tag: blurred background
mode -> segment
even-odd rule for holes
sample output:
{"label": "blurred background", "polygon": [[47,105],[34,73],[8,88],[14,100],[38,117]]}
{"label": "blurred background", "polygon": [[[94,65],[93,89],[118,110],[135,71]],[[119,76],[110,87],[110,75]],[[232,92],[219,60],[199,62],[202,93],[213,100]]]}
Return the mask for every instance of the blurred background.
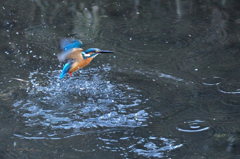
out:
{"label": "blurred background", "polygon": [[[240,116],[239,50],[240,32],[240,2],[233,0],[139,0],[98,0],[48,0],[9,0],[0,2],[0,102],[0,158],[4,159],[13,158],[25,159],[30,158],[62,158],[71,159],[80,158],[99,159],[156,158],[189,159],[236,159],[240,158]],[[59,42],[65,38],[80,39],[84,44],[84,49],[93,47],[115,51],[113,55],[100,55],[86,68],[79,71],[71,78],[67,77],[63,80],[57,79],[64,64],[58,61],[56,55],[61,52]]]}

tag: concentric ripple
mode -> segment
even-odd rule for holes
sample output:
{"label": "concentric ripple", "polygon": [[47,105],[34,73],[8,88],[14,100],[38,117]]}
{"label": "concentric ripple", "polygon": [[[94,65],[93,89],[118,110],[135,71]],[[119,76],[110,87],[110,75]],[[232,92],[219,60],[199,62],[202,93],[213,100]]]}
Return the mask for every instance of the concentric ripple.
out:
{"label": "concentric ripple", "polygon": [[206,86],[215,86],[221,83],[223,79],[219,77],[215,76],[207,78],[203,78],[203,80],[202,84]]}
{"label": "concentric ripple", "polygon": [[181,124],[176,128],[178,131],[190,133],[195,133],[205,131],[210,129],[211,128],[207,125],[205,124],[207,123],[201,120],[194,120],[192,121],[186,121]]}
{"label": "concentric ripple", "polygon": [[111,68],[108,66],[103,66],[98,68],[86,69],[80,73],[71,78],[67,78],[62,81],[58,79],[59,71],[45,73],[35,72],[31,73],[29,77],[30,84],[27,89],[27,98],[19,100],[14,103],[15,110],[18,115],[23,118],[23,121],[26,126],[26,130],[23,130],[23,133],[15,134],[15,136],[28,139],[45,139],[43,138],[54,139],[63,138],[89,132],[98,129],[107,129],[115,127],[134,127],[145,126],[148,118],[148,113],[139,107],[145,102],[140,91],[126,84],[121,84],[112,82],[107,79],[107,73]]}
{"label": "concentric ripple", "polygon": [[223,82],[217,85],[217,90],[222,93],[224,94],[239,95],[240,93],[240,86],[239,82],[230,82],[226,81],[224,82]]}

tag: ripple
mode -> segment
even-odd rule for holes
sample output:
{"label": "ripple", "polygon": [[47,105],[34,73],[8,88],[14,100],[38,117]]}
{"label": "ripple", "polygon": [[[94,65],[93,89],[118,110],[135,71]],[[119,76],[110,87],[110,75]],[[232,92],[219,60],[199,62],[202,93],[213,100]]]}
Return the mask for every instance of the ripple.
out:
{"label": "ripple", "polygon": [[[240,101],[238,96],[228,96],[221,98],[220,102],[227,107],[232,109],[234,108],[238,109],[240,105]],[[239,110],[232,110],[236,112],[235,113],[239,112]]]}
{"label": "ripple", "polygon": [[97,139],[102,142],[101,146],[99,147],[100,149],[105,151],[120,152],[120,154],[126,158],[132,158],[131,156],[135,156],[134,158],[136,158],[136,156],[143,157],[152,158],[161,158],[168,157],[170,156],[170,152],[183,146],[183,144],[178,143],[176,140],[168,138],[162,137],[158,137],[154,136],[144,137],[132,135],[126,136],[126,134],[120,134],[124,136],[118,138],[114,137],[108,134],[108,136],[102,136]]}
{"label": "ripple", "polygon": [[239,95],[240,93],[240,83],[238,82],[224,82],[223,84],[223,82],[217,85],[217,90],[222,93],[225,94]]}
{"label": "ripple", "polygon": [[215,86],[221,83],[223,79],[221,77],[213,76],[215,77],[203,78],[203,80],[202,84],[206,86]]}
{"label": "ripple", "polygon": [[182,79],[178,77],[173,76],[168,74],[160,73],[159,76],[160,78],[164,78],[169,79],[180,82],[184,82],[184,79]]}
{"label": "ripple", "polygon": [[63,80],[58,80],[59,71],[43,73],[37,71],[30,74],[29,79],[30,83],[26,90],[27,94],[27,98],[18,100],[13,104],[15,112],[22,118],[26,128],[22,133],[15,134],[15,136],[28,139],[42,139],[46,138],[51,139],[65,138],[83,133],[90,132],[100,129],[105,129],[121,127],[138,127],[147,125],[148,114],[144,109],[140,109],[140,106],[145,102],[140,91],[126,84],[121,84],[108,81],[107,77],[107,73],[111,68],[108,66],[103,66],[98,68],[85,69],[80,74],[76,73],[74,77]]}
{"label": "ripple", "polygon": [[155,82],[157,78],[158,79],[161,79],[169,81],[173,81],[174,83],[178,82],[176,83],[180,83],[180,82],[184,84],[191,84],[195,83],[192,81],[188,81],[182,78],[178,77],[174,75],[163,73],[159,71],[154,71],[148,70],[150,71],[146,71],[139,69],[134,71],[137,72],[135,73],[141,74],[149,78],[152,78],[152,81]]}
{"label": "ripple", "polygon": [[203,78],[203,84],[207,86],[214,86],[214,89],[216,89],[217,94],[211,96],[216,97],[215,101],[211,98],[210,100],[209,98],[209,103],[207,108],[209,114],[215,122],[220,123],[233,123],[239,114],[239,110],[240,102],[238,95],[240,94],[240,90],[237,88],[240,88],[239,82],[235,81],[234,79],[230,80],[219,77],[214,76],[214,77]]}
{"label": "ripple", "polygon": [[151,158],[161,158],[169,156],[167,155],[170,151],[174,150],[183,146],[183,144],[176,144],[176,142],[175,140],[162,137],[158,138],[159,137],[151,137],[147,138],[140,138],[137,142],[137,143],[130,146],[133,149],[129,152],[133,152],[140,156]]}
{"label": "ripple", "polygon": [[214,90],[216,90],[217,94],[215,93],[211,96],[217,99],[210,98],[209,97],[207,106],[208,105],[207,109],[209,114],[214,121],[214,122],[221,123],[231,123],[235,122],[235,119],[239,116],[239,112],[240,100],[239,101],[240,87],[239,82],[238,82],[233,79],[229,80],[230,79],[224,79],[220,77],[213,77],[203,78],[203,84],[207,86],[213,86]]}
{"label": "ripple", "polygon": [[195,120],[191,121],[186,121],[181,124],[177,127],[176,128],[177,130],[182,132],[193,133],[202,132],[210,129],[210,128],[206,123],[205,121],[199,120]]}

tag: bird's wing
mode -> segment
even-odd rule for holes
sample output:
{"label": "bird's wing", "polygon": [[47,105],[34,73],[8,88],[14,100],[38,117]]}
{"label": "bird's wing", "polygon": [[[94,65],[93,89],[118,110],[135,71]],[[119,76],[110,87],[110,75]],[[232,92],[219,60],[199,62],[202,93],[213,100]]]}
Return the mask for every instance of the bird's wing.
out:
{"label": "bird's wing", "polygon": [[81,61],[83,58],[82,54],[80,53],[84,50],[81,48],[75,48],[70,50],[69,50],[59,54],[58,57],[59,61],[63,61],[67,59],[71,59],[77,61]]}
{"label": "bird's wing", "polygon": [[83,44],[80,40],[78,40],[70,38],[64,38],[66,39],[62,39],[60,42],[60,46],[63,51],[67,51],[72,49],[75,48],[81,48]]}

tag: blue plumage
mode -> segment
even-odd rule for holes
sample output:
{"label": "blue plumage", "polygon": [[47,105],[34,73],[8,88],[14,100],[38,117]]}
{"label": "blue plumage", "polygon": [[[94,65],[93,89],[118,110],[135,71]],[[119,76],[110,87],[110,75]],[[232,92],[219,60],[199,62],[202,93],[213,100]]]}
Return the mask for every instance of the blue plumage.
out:
{"label": "blue plumage", "polygon": [[100,51],[100,49],[96,48],[90,48],[84,51],[85,53],[96,52]]}
{"label": "blue plumage", "polygon": [[68,72],[70,69],[73,62],[69,62],[65,64],[59,78],[61,79],[65,77],[65,76]]}
{"label": "blue plumage", "polygon": [[[65,64],[59,77],[61,79],[63,79],[68,72],[71,77],[72,75],[72,73],[79,69],[84,67],[88,65],[92,60],[94,58],[98,55],[104,53],[113,53],[113,51],[105,50],[101,50],[97,48],[90,48],[84,51],[83,50],[82,48],[81,48],[83,44],[81,41],[73,39],[62,39],[60,44],[62,51],[63,49],[62,53],[58,54],[58,57],[59,61],[63,62],[64,61],[67,59],[72,60]],[[74,67],[73,65],[74,62]],[[70,71],[71,69],[71,73]]]}
{"label": "blue plumage", "polygon": [[74,48],[81,48],[83,44],[81,41],[73,39],[63,39],[62,41],[61,39],[61,43],[60,46],[61,44],[61,48],[63,51],[67,51]]}

